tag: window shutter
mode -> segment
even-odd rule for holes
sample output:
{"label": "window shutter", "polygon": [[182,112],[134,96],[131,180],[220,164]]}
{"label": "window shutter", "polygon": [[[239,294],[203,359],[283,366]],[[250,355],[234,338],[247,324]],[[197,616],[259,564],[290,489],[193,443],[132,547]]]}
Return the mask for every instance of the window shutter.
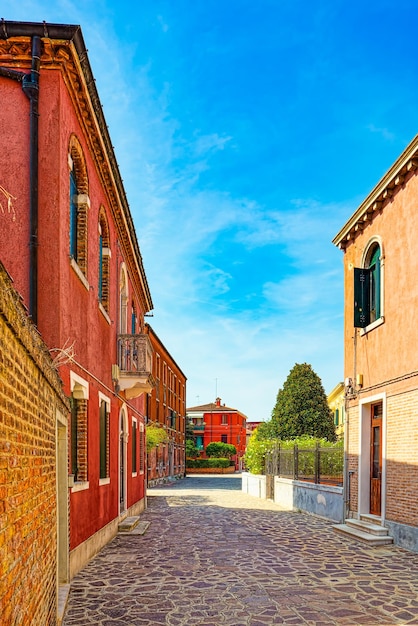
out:
{"label": "window shutter", "polygon": [[370,322],[370,307],[369,297],[370,271],[365,268],[354,268],[354,327],[359,328],[365,328]]}
{"label": "window shutter", "polygon": [[102,400],[100,406],[100,478],[107,478],[106,456],[107,458],[107,411],[106,402]]}
{"label": "window shutter", "polygon": [[78,227],[77,220],[77,196],[78,192],[75,178],[74,174],[71,170],[70,175],[70,255],[77,261],[77,239],[78,235],[77,231]]}
{"label": "window shutter", "polygon": [[101,303],[103,299],[103,239],[101,233],[99,236],[99,275],[98,294],[98,298]]}

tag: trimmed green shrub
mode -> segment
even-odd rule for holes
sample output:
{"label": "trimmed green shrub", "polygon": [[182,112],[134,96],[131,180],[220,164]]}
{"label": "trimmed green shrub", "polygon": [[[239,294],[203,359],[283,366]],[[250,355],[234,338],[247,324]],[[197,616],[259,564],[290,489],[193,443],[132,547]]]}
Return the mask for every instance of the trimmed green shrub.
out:
{"label": "trimmed green shrub", "polygon": [[208,457],[226,458],[230,458],[236,454],[236,448],[234,445],[222,442],[211,442],[206,448],[205,452]]}
{"label": "trimmed green shrub", "polygon": [[225,468],[230,466],[230,460],[226,458],[215,458],[203,459],[197,458],[199,459],[186,459],[186,468]]}

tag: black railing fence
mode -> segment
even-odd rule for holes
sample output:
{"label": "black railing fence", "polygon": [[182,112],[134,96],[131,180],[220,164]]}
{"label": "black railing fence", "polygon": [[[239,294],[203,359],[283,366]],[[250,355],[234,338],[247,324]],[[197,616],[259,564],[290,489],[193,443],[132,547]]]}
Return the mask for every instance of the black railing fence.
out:
{"label": "black railing fence", "polygon": [[265,460],[265,474],[320,484],[325,484],[341,486],[343,482],[344,450],[340,447],[321,447],[318,445],[314,448],[307,449],[301,448],[296,445],[291,448],[285,448],[280,445],[267,452]]}

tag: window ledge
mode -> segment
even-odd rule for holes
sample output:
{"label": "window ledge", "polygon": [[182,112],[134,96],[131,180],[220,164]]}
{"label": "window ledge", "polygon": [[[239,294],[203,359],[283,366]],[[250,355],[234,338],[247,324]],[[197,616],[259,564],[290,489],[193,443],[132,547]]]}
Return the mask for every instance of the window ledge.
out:
{"label": "window ledge", "polygon": [[110,477],[105,477],[107,478],[100,478],[99,481],[99,486],[106,485],[110,484]]}
{"label": "window ledge", "polygon": [[137,477],[138,473],[136,472],[132,472],[132,476],[133,478]]}
{"label": "window ledge", "polygon": [[360,336],[362,336],[373,330],[384,323],[385,319],[383,315],[381,317],[361,330],[360,332]]}
{"label": "window ledge", "polygon": [[71,266],[78,277],[83,284],[85,288],[89,291],[89,284],[86,278],[81,269],[74,258],[75,257],[70,257],[70,262]]}
{"label": "window ledge", "polygon": [[111,325],[111,321],[109,316],[107,312],[103,306],[101,302],[99,302],[99,309],[102,314],[106,320],[109,325]]}
{"label": "window ledge", "polygon": [[89,489],[89,481],[81,481],[79,482],[75,482],[74,485],[71,490],[72,493]]}

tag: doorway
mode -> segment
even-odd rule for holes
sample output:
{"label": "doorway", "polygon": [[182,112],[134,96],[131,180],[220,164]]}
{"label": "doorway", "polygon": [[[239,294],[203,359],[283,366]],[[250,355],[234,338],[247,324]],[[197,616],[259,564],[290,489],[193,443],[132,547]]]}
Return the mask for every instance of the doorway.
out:
{"label": "doorway", "polygon": [[360,401],[359,408],[360,413],[359,430],[358,471],[358,514],[372,514],[385,519],[386,453],[386,419],[387,403],[385,394],[379,394]]}
{"label": "doorway", "polygon": [[371,426],[370,441],[370,513],[379,516],[381,515],[381,493],[382,471],[382,424],[383,406],[381,402],[376,404],[371,404],[371,418],[370,422]]}

